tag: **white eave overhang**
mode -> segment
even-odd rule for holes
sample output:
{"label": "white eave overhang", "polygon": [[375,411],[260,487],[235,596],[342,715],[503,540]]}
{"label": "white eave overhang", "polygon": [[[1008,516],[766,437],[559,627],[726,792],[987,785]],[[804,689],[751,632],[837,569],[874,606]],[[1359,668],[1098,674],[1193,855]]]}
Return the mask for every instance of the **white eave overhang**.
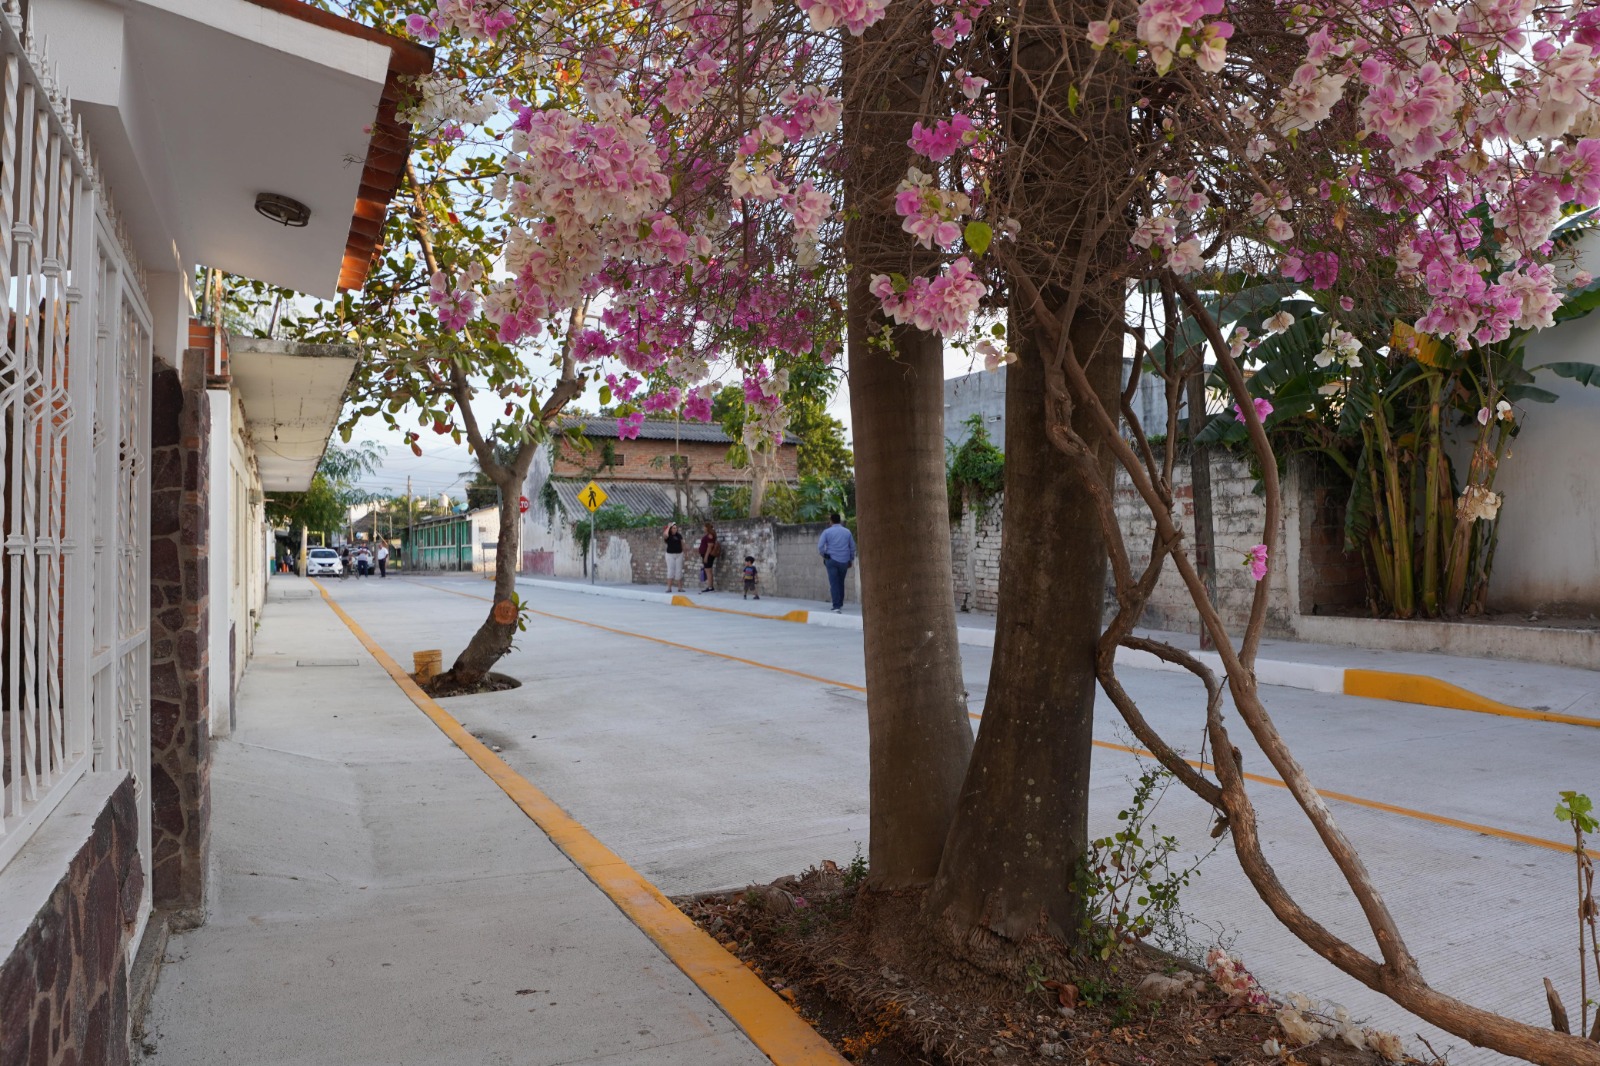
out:
{"label": "white eave overhang", "polygon": [[[186,272],[197,262],[320,297],[336,295],[355,217],[370,194],[363,182],[386,87],[397,63],[416,65],[415,47],[326,16],[303,14],[297,0],[32,0],[37,32],[44,37],[93,144],[136,252],[153,270]],[[256,196],[265,192],[291,197],[310,208],[309,225],[288,228],[256,213]]]}
{"label": "white eave overhang", "polygon": [[353,345],[317,345],[236,336],[230,340],[230,365],[233,386],[238,390],[244,410],[246,430],[253,441],[263,490],[270,492],[299,492],[308,489],[342,410],[346,389],[361,351]]}

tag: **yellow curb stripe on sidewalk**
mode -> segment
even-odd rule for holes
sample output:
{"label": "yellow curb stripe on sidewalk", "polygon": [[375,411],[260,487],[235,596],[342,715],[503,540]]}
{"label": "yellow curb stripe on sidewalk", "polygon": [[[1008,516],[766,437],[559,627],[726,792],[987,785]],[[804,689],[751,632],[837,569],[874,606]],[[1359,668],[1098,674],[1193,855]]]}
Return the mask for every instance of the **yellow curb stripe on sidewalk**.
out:
{"label": "yellow curb stripe on sidewalk", "polygon": [[754,973],[677,909],[658,889],[604,845],[546,795],[509,766],[418,687],[408,674],[339,606],[320,583],[313,581],[324,600],[409,699],[546,834],[551,841],[722,1010],[776,1066],[841,1066],[847,1061]]}
{"label": "yellow curb stripe on sidewalk", "polygon": [[726,608],[713,607],[698,603],[686,596],[687,595],[672,595],[671,605],[718,613],[804,624],[808,622],[810,612],[800,609],[793,610],[781,615],[776,615]]}
{"label": "yellow curb stripe on sidewalk", "polygon": [[1450,683],[1425,675],[1356,669],[1346,669],[1344,673],[1344,694],[1530,720],[1542,721],[1596,728],[1600,728],[1600,719],[1568,715],[1513,706],[1490,699]]}
{"label": "yellow curb stripe on sidewalk", "polygon": [[[1557,851],[1571,852],[1571,845],[1523,834],[1346,794],[1318,789],[1322,797],[1418,820]],[[865,693],[865,686],[822,677],[694,646],[530,608],[530,612],[549,618],[598,629],[615,634],[651,642],[824,684],[831,687]],[[1153,753],[1095,739],[1092,744],[1103,749],[1154,757]],[[1246,772],[1245,778],[1275,787],[1288,788],[1282,780]],[[425,585],[439,591],[488,602],[488,598],[465,592]],[[1210,769],[1210,765],[1186,759],[1197,768]],[[983,715],[969,712],[969,718],[981,721]]]}

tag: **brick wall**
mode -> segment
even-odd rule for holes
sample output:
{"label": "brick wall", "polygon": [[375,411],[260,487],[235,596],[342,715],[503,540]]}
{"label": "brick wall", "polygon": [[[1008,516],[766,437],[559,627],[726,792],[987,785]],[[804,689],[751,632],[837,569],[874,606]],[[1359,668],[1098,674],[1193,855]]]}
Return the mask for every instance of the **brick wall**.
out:
{"label": "brick wall", "polygon": [[202,916],[210,815],[208,706],[209,636],[209,406],[205,393],[204,370],[210,351],[188,352],[183,372],[163,367],[153,375],[151,422],[151,654],[150,671],[152,868],[151,881],[154,906],[171,911],[177,927],[198,923]]}
{"label": "brick wall", "polygon": [[138,855],[138,817],[132,777],[126,777],[94,821],[93,830],[67,866],[68,871],[0,967],[0,1063],[37,1066],[121,1066],[128,1062],[129,1002],[126,962],[143,888],[143,874]]}
{"label": "brick wall", "polygon": [[[749,482],[750,470],[732,467],[727,460],[729,444],[715,442],[687,441],[675,446],[671,440],[589,438],[592,447],[587,451],[581,450],[565,437],[560,437],[552,474],[557,477],[593,476],[599,466],[605,444],[609,441],[617,465],[606,469],[609,475],[628,480],[672,482],[670,458],[675,452],[687,456],[690,463],[690,480],[694,482],[742,483]],[[791,444],[780,449],[773,477],[778,480],[794,480],[797,476],[797,448]]]}

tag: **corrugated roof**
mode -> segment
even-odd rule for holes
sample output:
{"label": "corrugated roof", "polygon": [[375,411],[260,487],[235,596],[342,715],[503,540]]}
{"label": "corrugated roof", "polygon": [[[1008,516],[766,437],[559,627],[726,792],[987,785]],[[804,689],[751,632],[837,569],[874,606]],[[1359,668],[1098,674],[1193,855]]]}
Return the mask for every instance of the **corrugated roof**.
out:
{"label": "corrugated roof", "polygon": [[[607,494],[606,506],[619,505],[634,514],[655,514],[669,521],[676,510],[673,490],[656,485],[634,482],[616,482],[597,481]],[[580,519],[587,517],[588,511],[579,501],[579,494],[588,482],[552,480],[549,484],[553,487],[563,511],[570,516]]]}
{"label": "corrugated roof", "polygon": [[[730,444],[734,443],[719,424],[661,419],[647,419],[641,424],[638,435],[640,439]],[[594,438],[618,438],[618,419],[611,417],[597,418],[565,418],[560,420],[558,430],[564,432],[578,426],[584,436]],[[783,443],[790,445],[798,444],[798,438],[786,432]]]}

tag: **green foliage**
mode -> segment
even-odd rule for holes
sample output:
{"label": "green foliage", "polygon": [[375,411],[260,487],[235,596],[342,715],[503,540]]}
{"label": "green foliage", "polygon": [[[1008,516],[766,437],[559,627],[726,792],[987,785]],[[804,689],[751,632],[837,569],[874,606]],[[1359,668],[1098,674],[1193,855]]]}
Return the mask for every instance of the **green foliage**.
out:
{"label": "green foliage", "polygon": [[1576,831],[1590,834],[1600,831],[1600,823],[1595,820],[1593,802],[1587,795],[1573,791],[1563,791],[1559,793],[1560,801],[1555,809],[1554,814],[1559,821],[1573,825]]}
{"label": "green foliage", "polygon": [[968,431],[959,445],[947,444],[947,481],[953,518],[958,518],[965,506],[972,505],[980,516],[986,513],[1004,489],[1004,453],[991,441],[981,415],[975,414],[962,421]]}
{"label": "green foliage", "polygon": [[663,527],[672,519],[649,513],[636,513],[619,504],[605,504],[591,516],[577,523],[574,528],[574,535],[579,543],[583,554],[587,556],[591,540],[595,531],[601,531],[651,527]]}
{"label": "green foliage", "polygon": [[270,493],[266,498],[267,519],[275,525],[286,525],[291,529],[329,532],[344,528],[352,505],[370,501],[375,497],[356,486],[360,479],[376,470],[382,461],[385,450],[381,444],[369,441],[357,446],[343,447],[329,444],[307,491],[299,493]]}
{"label": "green foliage", "polygon": [[[1495,478],[1524,417],[1520,409],[1500,418],[1495,405],[1553,402],[1556,394],[1534,383],[1539,371],[1600,386],[1600,368],[1584,363],[1552,363],[1530,369],[1523,364],[1528,330],[1516,330],[1504,341],[1457,350],[1432,338],[1413,339],[1403,324],[1416,319],[1420,309],[1405,303],[1397,286],[1348,311],[1284,282],[1226,281],[1207,297],[1207,312],[1221,328],[1245,327],[1257,345],[1246,361],[1255,365],[1247,386],[1252,397],[1269,398],[1274,408],[1264,423],[1280,463],[1295,454],[1313,454],[1341,472],[1347,484],[1346,548],[1365,554],[1374,606],[1395,617],[1453,617],[1480,612],[1487,596],[1497,538]],[[1247,426],[1236,418],[1227,384],[1216,374],[1210,388],[1226,397],[1223,411],[1212,417],[1196,440],[1251,454]],[[1600,290],[1571,293],[1556,318],[1579,318],[1600,304]],[[1360,342],[1355,361],[1348,363],[1328,342],[1335,325]],[[1178,356],[1202,343],[1197,320],[1189,317],[1175,333]],[[1569,242],[1595,224],[1590,214],[1567,221],[1557,240]],[[1282,311],[1294,317],[1292,325],[1276,334],[1265,329],[1266,319]],[[1467,444],[1470,458],[1464,466],[1451,461],[1451,443]],[[1163,342],[1151,350],[1157,366],[1167,355]],[[1492,262],[1492,228],[1486,226],[1485,238]]]}
{"label": "green foliage", "polygon": [[[849,516],[854,510],[854,481],[804,475],[797,484],[779,481],[768,484],[762,514],[781,524],[825,522],[832,511]],[[749,517],[751,487],[747,484],[717,486],[711,493],[711,509],[713,520],[737,520]]]}
{"label": "green foliage", "polygon": [[748,518],[750,513],[751,486],[746,484],[718,485],[712,490],[710,498],[710,511],[713,520],[726,521]]}
{"label": "green foliage", "polygon": [[[808,477],[844,481],[853,478],[853,454],[845,442],[843,423],[827,414],[826,408],[834,387],[834,379],[829,374],[806,372],[791,368],[789,393],[784,397],[789,420],[786,432],[797,440],[797,475],[803,479]],[[732,441],[728,451],[728,464],[737,469],[749,465],[743,438],[746,410],[742,387],[728,384],[713,397],[713,418]],[[747,517],[748,509],[742,515],[729,517]]]}
{"label": "green foliage", "polygon": [[868,863],[862,851],[860,843],[857,841],[852,859],[845,869],[843,876],[843,883],[846,888],[853,888],[863,883],[866,879],[868,872]]}
{"label": "green foliage", "polygon": [[1179,844],[1175,837],[1160,834],[1151,817],[1174,778],[1164,767],[1154,766],[1144,770],[1135,784],[1132,800],[1117,816],[1122,828],[1112,835],[1092,841],[1076,876],[1075,887],[1085,907],[1080,942],[1084,951],[1107,960],[1128,944],[1150,939],[1182,940],[1180,894],[1216,845],[1187,865],[1177,862]]}

